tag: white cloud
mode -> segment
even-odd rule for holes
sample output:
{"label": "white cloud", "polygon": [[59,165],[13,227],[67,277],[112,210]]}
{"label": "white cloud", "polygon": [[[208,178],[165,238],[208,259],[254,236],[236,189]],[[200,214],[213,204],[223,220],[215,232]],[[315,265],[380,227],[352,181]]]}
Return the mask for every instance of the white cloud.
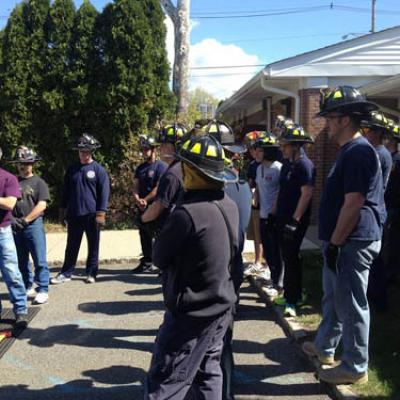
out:
{"label": "white cloud", "polygon": [[[222,99],[228,97],[250,79],[261,67],[252,67],[248,68],[203,69],[190,69],[190,89],[200,87],[218,98]],[[257,56],[248,54],[241,48],[233,44],[225,45],[210,37],[190,47],[190,67],[250,65],[261,64]]]}
{"label": "white cloud", "polygon": [[[261,67],[253,67],[249,68],[209,69],[191,69],[189,82],[191,90],[199,87],[205,90],[221,100],[228,97],[254,76],[254,75]],[[195,44],[190,47],[190,67],[219,66],[252,65],[261,63],[257,56],[246,53],[243,49],[233,44],[225,45],[212,38],[209,38]],[[171,80],[174,55],[174,28],[171,20],[168,16],[165,20],[167,28],[167,35],[166,44],[171,71]],[[191,30],[199,25],[193,21],[192,20]]]}

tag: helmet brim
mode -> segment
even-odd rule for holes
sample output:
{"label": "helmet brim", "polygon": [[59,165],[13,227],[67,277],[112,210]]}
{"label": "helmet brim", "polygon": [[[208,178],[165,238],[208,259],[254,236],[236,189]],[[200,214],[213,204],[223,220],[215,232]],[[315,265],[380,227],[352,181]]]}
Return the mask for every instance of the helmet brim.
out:
{"label": "helmet brim", "polygon": [[237,153],[241,154],[246,152],[247,151],[247,147],[245,145],[241,144],[237,143],[239,144],[235,144],[223,145],[222,144],[223,148],[232,153]]}
{"label": "helmet brim", "polygon": [[36,162],[41,161],[41,158],[36,158],[33,160],[16,160],[14,159],[6,160],[7,162],[15,164],[34,164]]}
{"label": "helmet brim", "polygon": [[238,175],[232,170],[226,167],[221,171],[214,171],[204,168],[199,167],[199,166],[190,160],[184,157],[177,153],[176,152],[175,157],[180,160],[187,163],[214,181],[228,183],[236,183],[238,180]]}
{"label": "helmet brim", "polygon": [[329,107],[323,110],[316,114],[316,117],[325,117],[328,113],[335,112],[341,112],[346,115],[347,114],[357,114],[364,115],[369,113],[369,112],[378,110],[379,106],[372,102],[365,101],[361,102],[355,102],[334,106]]}

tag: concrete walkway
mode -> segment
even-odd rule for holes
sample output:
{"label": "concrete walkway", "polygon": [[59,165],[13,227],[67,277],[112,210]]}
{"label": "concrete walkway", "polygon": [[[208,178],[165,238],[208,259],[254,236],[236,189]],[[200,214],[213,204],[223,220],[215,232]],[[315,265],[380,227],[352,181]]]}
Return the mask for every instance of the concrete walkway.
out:
{"label": "concrete walkway", "polygon": [[[103,263],[116,260],[123,260],[130,261],[137,259],[141,256],[141,250],[139,234],[138,230],[122,230],[120,231],[114,230],[112,231],[102,231],[100,245],[100,259]],[[47,233],[47,252],[48,262],[52,264],[58,264],[63,262],[66,242],[66,231],[59,233]],[[83,262],[86,260],[87,250],[87,245],[86,240],[82,240],[82,244],[79,254],[78,261]],[[305,237],[302,247],[304,249],[318,249],[318,245]],[[254,245],[252,241],[246,241],[244,249],[244,253],[250,253],[254,252]]]}

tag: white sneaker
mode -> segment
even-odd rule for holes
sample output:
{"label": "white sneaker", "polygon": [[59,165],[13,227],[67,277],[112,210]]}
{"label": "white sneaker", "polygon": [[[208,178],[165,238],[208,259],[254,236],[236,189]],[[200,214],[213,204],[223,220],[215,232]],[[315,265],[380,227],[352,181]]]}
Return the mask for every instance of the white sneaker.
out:
{"label": "white sneaker", "polygon": [[49,298],[49,297],[48,293],[44,292],[39,292],[41,293],[38,293],[33,301],[33,304],[43,304],[47,302]]}
{"label": "white sneaker", "polygon": [[94,284],[95,282],[95,277],[91,276],[88,275],[86,278],[85,283],[90,284]]}
{"label": "white sneaker", "polygon": [[271,276],[269,268],[265,268],[265,266],[262,270],[256,273],[257,278],[259,278],[268,281],[271,279]]}
{"label": "white sneaker", "polygon": [[279,291],[275,288],[273,286],[269,286],[263,289],[265,293],[266,293],[268,297],[274,298],[279,296]]}
{"label": "white sneaker", "polygon": [[258,263],[252,263],[254,264],[250,264],[244,271],[244,276],[249,277],[247,276],[254,275],[255,275],[262,271],[264,268],[262,264]]}
{"label": "white sneaker", "polygon": [[35,297],[37,294],[36,290],[33,287],[28,290],[27,291],[27,297]]}
{"label": "white sneaker", "polygon": [[69,277],[64,276],[64,275],[60,273],[55,277],[51,278],[50,283],[53,284],[63,284],[63,283],[71,281],[71,278]]}

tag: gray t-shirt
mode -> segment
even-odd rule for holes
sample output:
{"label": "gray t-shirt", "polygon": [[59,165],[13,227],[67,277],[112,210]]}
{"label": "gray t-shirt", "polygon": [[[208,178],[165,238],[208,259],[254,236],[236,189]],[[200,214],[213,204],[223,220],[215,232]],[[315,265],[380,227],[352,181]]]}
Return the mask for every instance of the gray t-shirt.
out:
{"label": "gray t-shirt", "polygon": [[282,165],[279,161],[275,161],[268,167],[262,163],[258,166],[256,174],[256,183],[258,191],[259,196],[260,212],[260,218],[265,219],[271,211],[279,190],[279,178],[280,172]]}

